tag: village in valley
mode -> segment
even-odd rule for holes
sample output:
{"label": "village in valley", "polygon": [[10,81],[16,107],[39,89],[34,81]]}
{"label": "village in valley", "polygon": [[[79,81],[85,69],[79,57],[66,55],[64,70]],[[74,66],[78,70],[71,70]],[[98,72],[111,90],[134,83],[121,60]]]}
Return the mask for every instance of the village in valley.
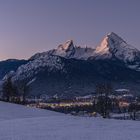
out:
{"label": "village in valley", "polygon": [[111,94],[106,96],[105,94],[100,95],[95,93],[88,95],[84,96],[74,97],[70,99],[65,98],[57,96],[52,96],[54,97],[49,98],[46,96],[45,95],[40,97],[39,99],[35,97],[34,99],[27,99],[28,104],[26,105],[30,107],[34,107],[51,110],[64,113],[73,115],[77,116],[94,117],[115,118],[113,119],[136,120],[140,120],[140,97],[138,97],[132,94],[131,93],[128,89],[118,89],[113,93]]}
{"label": "village in valley", "polygon": [[62,96],[56,94],[53,96],[48,96],[45,94],[43,94],[39,96],[25,96],[7,95],[1,91],[1,95],[0,100],[3,101],[14,102],[12,103],[22,104],[26,105],[28,107],[32,107],[50,110],[67,114],[70,114],[75,116],[92,117],[99,117],[115,119],[128,120],[140,120],[140,97],[134,94],[133,95],[129,89],[112,89],[111,85],[109,84],[101,84],[96,86],[96,91],[88,95],[82,96],[74,96],[70,97]]}
{"label": "village in valley", "polygon": [[27,99],[27,106],[30,107],[35,107],[60,112],[77,116],[94,117],[98,117],[109,118],[127,120],[140,120],[140,97],[133,94],[127,89],[117,89],[113,93],[106,96],[105,94],[100,95],[95,93],[93,93],[89,95],[76,97],[70,98],[65,98],[57,96],[52,96],[54,97],[49,98],[46,96],[45,95],[40,97],[39,99],[35,97],[34,99]]}

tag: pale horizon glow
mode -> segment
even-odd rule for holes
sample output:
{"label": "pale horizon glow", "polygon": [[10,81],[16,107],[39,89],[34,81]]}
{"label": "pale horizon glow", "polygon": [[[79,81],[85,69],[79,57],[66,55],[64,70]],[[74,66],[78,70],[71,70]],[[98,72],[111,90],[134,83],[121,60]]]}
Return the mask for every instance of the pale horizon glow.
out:
{"label": "pale horizon glow", "polygon": [[60,44],[70,39],[74,40],[74,44],[83,46],[94,47],[100,43],[104,36],[110,32],[115,32],[120,36],[128,43],[140,50],[140,27],[139,29],[140,21],[139,15],[140,11],[140,0],[116,0],[118,1],[110,0],[104,0],[106,1],[98,0],[62,0],[60,1],[52,0],[2,0],[0,2],[0,20],[1,18],[0,27],[0,60],[3,60],[11,58],[22,59],[27,59],[37,52],[42,52],[51,49],[56,48]]}

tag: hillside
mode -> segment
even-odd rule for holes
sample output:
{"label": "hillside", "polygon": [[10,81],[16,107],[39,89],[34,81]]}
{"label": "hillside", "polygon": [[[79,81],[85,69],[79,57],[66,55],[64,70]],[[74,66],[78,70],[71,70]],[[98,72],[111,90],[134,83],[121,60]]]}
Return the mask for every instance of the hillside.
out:
{"label": "hillside", "polygon": [[140,128],[140,122],[122,120],[124,121],[116,120],[111,120],[99,118],[81,117],[76,117],[49,111],[47,110],[41,110],[33,108],[30,108],[19,105],[12,104],[8,103],[0,102],[0,136],[0,140],[24,140],[22,139],[30,140],[94,140],[139,140],[140,136],[139,130]]}

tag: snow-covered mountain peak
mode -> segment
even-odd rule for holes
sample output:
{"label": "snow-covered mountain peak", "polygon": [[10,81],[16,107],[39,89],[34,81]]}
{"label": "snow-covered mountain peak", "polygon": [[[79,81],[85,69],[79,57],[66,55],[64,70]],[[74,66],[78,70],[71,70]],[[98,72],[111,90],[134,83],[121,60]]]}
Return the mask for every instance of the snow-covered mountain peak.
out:
{"label": "snow-covered mountain peak", "polygon": [[67,41],[63,44],[59,45],[57,49],[54,49],[56,50],[52,53],[55,55],[62,56],[63,57],[70,58],[71,56],[71,54],[72,56],[75,51],[75,46],[73,42],[73,40],[69,40]]}
{"label": "snow-covered mountain peak", "polygon": [[65,43],[58,46],[57,50],[62,51],[68,51],[74,49],[75,46],[74,45],[73,40],[69,40],[65,42]]}
{"label": "snow-covered mountain peak", "polygon": [[95,51],[95,57],[98,59],[103,59],[107,58],[108,59],[114,57],[118,59],[123,60],[125,62],[130,62],[134,61],[139,57],[140,51],[135,48],[132,46],[128,44],[120,37],[116,34],[112,32],[110,33],[106,36],[104,38],[99,46],[98,45]]}
{"label": "snow-covered mountain peak", "polygon": [[[99,54],[97,53],[104,54],[109,54],[111,50],[117,49],[117,50],[122,48],[120,47],[125,47],[127,44],[123,39],[113,32],[110,33],[106,35],[108,36],[105,36],[100,45],[96,48],[95,53]],[[109,56],[111,56],[110,54]]]}
{"label": "snow-covered mountain peak", "polygon": [[81,59],[85,59],[83,60],[87,59],[93,55],[94,51],[94,49],[86,47],[82,47],[74,45],[73,40],[70,40],[66,41],[66,43],[59,45],[57,49],[56,49],[51,53],[54,55],[60,56],[66,58],[70,58]]}

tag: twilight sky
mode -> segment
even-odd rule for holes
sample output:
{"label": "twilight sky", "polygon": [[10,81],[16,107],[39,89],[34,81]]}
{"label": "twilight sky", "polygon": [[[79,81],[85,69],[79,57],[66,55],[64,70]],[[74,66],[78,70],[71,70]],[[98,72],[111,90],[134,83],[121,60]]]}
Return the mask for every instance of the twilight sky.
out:
{"label": "twilight sky", "polygon": [[64,42],[69,39],[74,39],[75,44],[83,46],[86,44],[90,47],[93,47],[100,43],[101,39],[108,33],[112,31],[118,34],[130,44],[140,49],[140,0],[0,0],[0,60],[11,58],[28,58],[32,55],[37,52],[42,52],[51,48],[55,48],[60,44]]}

